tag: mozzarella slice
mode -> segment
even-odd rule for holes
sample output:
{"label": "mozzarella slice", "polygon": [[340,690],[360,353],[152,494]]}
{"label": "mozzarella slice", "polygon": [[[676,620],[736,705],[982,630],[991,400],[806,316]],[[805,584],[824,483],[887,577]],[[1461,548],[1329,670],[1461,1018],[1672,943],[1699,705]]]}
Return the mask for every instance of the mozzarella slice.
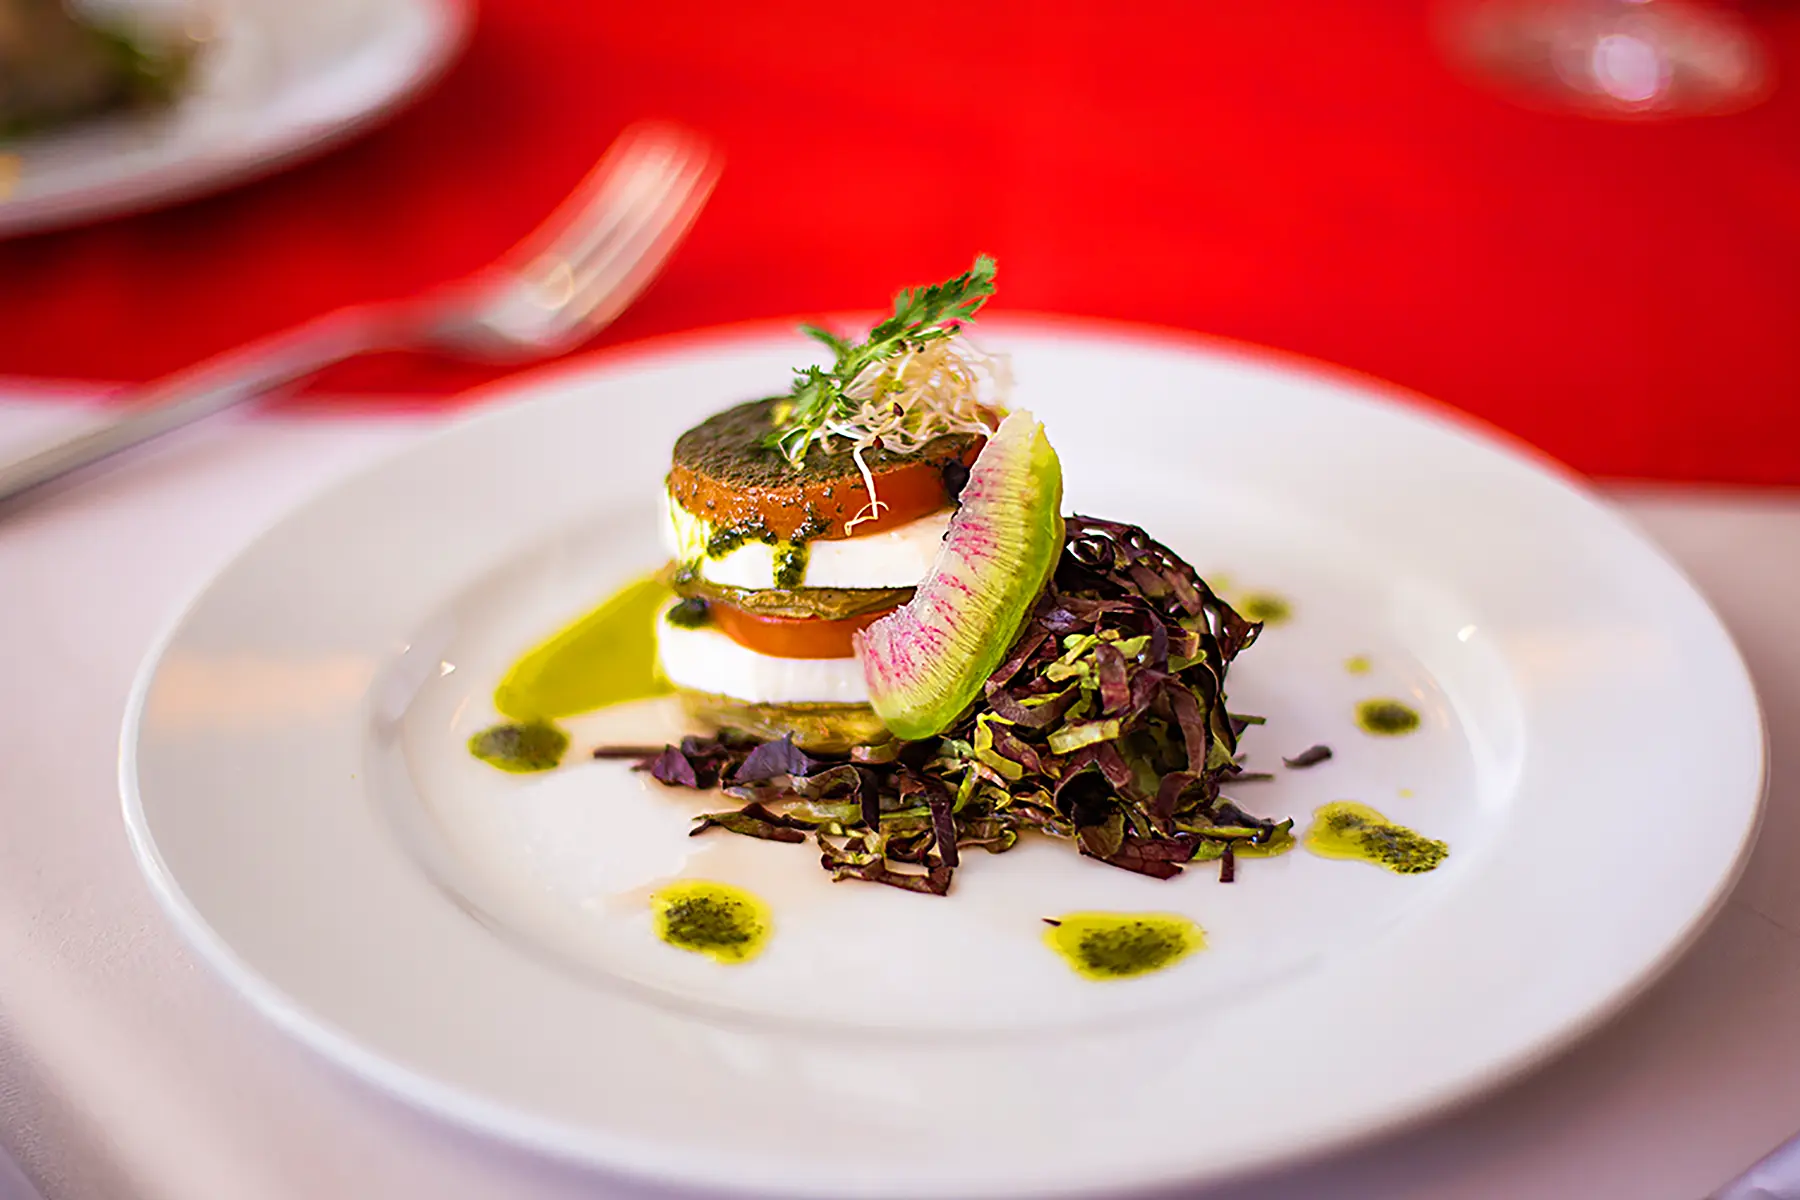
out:
{"label": "mozzarella slice", "polygon": [[852,659],[793,659],[764,655],[739,645],[714,627],[682,628],[657,620],[659,656],[664,674],[675,686],[752,703],[868,703],[868,691],[859,661]]}
{"label": "mozzarella slice", "polygon": [[[916,586],[933,564],[955,508],[949,507],[888,530],[845,539],[816,540],[806,546],[807,565],[797,586],[820,588],[887,588]],[[714,531],[709,523],[686,510],[665,494],[666,516],[662,531],[665,544],[677,562],[696,565],[700,577],[721,585],[757,589],[776,587],[777,553],[782,547],[750,541],[717,558],[707,558],[704,550]]]}

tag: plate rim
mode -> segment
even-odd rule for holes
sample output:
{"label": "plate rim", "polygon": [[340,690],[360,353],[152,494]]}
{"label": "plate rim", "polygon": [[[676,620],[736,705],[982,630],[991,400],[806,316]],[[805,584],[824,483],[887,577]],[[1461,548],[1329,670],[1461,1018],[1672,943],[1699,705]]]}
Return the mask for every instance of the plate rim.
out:
{"label": "plate rim", "polygon": [[[137,784],[137,743],[146,700],[164,655],[206,593],[244,553],[319,497],[384,470],[396,459],[504,416],[563,378],[628,373],[640,365],[791,336],[796,318],[773,316],[638,338],[561,359],[462,391],[463,407],[437,428],[321,485],[274,515],[185,596],[153,640],[133,678],[121,723],[118,777],[127,838],[151,892],[191,949],[281,1031],[377,1091],[461,1128],[573,1166],[643,1183],[696,1187],[731,1196],[836,1196],[814,1185],[705,1170],[671,1181],[651,1141],[527,1113],[388,1059],[284,993],[236,954],[187,897],[155,846]],[[1713,620],[1752,709],[1758,758],[1751,816],[1730,865],[1660,953],[1584,1013],[1490,1068],[1443,1081],[1373,1115],[1347,1117],[1309,1142],[1205,1177],[1205,1187],[1314,1161],[1415,1128],[1468,1107],[1557,1058],[1631,1006],[1681,961],[1726,906],[1747,865],[1767,814],[1770,749],[1766,710],[1738,641],[1704,590],[1636,522],[1597,492],[1589,478],[1521,438],[1459,408],[1355,368],[1239,339],[1165,326],[1068,314],[1021,311],[981,322],[981,329],[1006,334],[1073,334],[1123,350],[1139,346],[1196,353],[1310,378],[1451,428],[1552,479],[1670,572]],[[1047,1185],[1041,1181],[948,1192],[989,1197],[1092,1197],[1090,1184]],[[1120,1186],[1134,1194],[1199,1182],[1192,1171],[1143,1176]],[[830,311],[827,318],[863,315]]]}

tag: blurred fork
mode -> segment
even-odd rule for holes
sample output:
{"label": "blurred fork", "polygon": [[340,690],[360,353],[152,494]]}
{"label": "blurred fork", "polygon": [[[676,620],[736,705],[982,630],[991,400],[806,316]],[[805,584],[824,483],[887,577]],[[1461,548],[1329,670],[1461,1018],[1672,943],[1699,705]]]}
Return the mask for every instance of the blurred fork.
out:
{"label": "blurred fork", "polygon": [[511,254],[472,278],[421,298],[345,308],[147,385],[123,415],[92,431],[0,467],[0,507],[56,479],[134,446],[356,356],[377,351],[428,349],[479,360],[524,362],[570,349],[611,322],[643,291],[688,231],[711,191],[720,167],[712,148],[696,135],[673,125],[647,123],[628,127],[558,210]]}

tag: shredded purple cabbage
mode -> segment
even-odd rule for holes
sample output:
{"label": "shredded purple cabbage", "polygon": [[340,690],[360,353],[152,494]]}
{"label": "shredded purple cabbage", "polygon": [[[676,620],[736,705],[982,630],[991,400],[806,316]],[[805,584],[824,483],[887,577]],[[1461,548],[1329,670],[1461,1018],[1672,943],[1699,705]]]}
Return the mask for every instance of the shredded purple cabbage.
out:
{"label": "shredded purple cabbage", "polygon": [[1233,717],[1226,709],[1224,683],[1228,666],[1261,630],[1213,593],[1192,567],[1134,525],[1072,516],[1056,573],[977,704],[941,736],[858,748],[848,756],[813,758],[784,739],[763,742],[727,729],[714,738],[686,738],[637,764],[665,785],[704,789],[719,786],[742,807],[699,817],[693,834],[715,829],[782,842],[814,841],[833,879],[854,878],[937,895],[948,893],[963,850],[1006,851],[1028,830],[1070,841],[1086,856],[1155,878],[1172,878],[1189,862],[1220,860],[1221,880],[1234,878],[1239,847],[1274,853],[1292,844],[1291,822],[1251,816],[1219,793],[1241,775],[1236,739],[1256,718]]}

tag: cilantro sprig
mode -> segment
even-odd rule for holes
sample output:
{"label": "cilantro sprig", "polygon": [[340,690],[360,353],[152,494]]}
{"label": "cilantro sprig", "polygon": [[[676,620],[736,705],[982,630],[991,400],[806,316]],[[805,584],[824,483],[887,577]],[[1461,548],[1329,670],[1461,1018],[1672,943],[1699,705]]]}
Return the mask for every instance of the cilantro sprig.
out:
{"label": "cilantro sprig", "polygon": [[895,298],[893,315],[874,327],[865,342],[853,343],[819,326],[803,325],[801,331],[830,348],[836,360],[830,367],[811,366],[796,370],[795,382],[777,424],[763,440],[766,447],[779,450],[790,464],[799,465],[813,444],[830,435],[828,425],[853,421],[864,402],[849,396],[846,390],[871,367],[937,340],[955,336],[995,291],[996,262],[991,256],[978,255],[969,271],[939,284],[902,290]]}

